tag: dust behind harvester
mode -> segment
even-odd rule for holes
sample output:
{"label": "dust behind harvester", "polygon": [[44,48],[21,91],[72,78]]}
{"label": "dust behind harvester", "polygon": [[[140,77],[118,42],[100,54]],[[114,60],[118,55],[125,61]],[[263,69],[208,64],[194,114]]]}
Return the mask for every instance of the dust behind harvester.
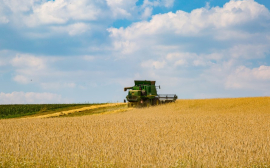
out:
{"label": "dust behind harvester", "polygon": [[157,105],[162,103],[175,102],[176,98],[177,100],[177,95],[175,94],[157,94],[157,87],[160,89],[160,86],[156,86],[155,85],[156,81],[136,80],[134,81],[135,85],[136,86],[130,87],[125,87],[124,90],[125,91],[129,90],[127,95],[126,98],[128,102],[128,106],[130,107],[134,106],[138,107],[142,106],[146,106]]}

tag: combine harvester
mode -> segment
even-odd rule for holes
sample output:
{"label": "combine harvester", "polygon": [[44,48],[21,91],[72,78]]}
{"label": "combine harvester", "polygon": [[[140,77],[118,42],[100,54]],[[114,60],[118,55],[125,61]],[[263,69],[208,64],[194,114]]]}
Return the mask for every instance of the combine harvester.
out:
{"label": "combine harvester", "polygon": [[125,91],[129,90],[127,95],[126,98],[128,102],[128,107],[134,107],[132,106],[139,107],[148,107],[152,105],[156,105],[166,103],[173,102],[177,99],[177,95],[175,94],[159,94],[158,96],[156,88],[157,87],[160,89],[160,86],[156,86],[155,85],[156,81],[146,81],[148,80],[143,81],[139,80],[134,80],[135,86],[131,87],[125,87],[124,90]]}

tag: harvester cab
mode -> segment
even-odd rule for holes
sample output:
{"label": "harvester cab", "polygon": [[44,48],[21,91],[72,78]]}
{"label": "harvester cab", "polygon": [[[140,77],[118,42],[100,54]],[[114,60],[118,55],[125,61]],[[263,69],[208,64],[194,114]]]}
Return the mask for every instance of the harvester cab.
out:
{"label": "harvester cab", "polygon": [[170,96],[172,95],[166,95],[164,98],[164,95],[159,95],[158,96],[156,87],[159,87],[160,90],[160,86],[155,86],[156,81],[139,80],[135,80],[134,83],[136,84],[132,87],[125,87],[124,90],[125,91],[129,90],[127,95],[126,98],[128,102],[128,106],[130,107],[134,106],[138,107],[156,105],[161,104],[159,103],[174,102],[177,98],[177,96],[176,95]]}

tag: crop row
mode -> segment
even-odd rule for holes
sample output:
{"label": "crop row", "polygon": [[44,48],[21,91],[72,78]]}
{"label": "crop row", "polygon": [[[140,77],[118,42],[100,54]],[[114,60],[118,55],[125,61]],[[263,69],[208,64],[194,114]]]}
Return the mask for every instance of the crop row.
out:
{"label": "crop row", "polygon": [[89,105],[94,105],[92,104],[24,104],[22,105],[0,105],[0,118],[11,118],[23,116],[28,115],[35,114],[39,112],[49,111],[58,109],[72,107],[76,106]]}

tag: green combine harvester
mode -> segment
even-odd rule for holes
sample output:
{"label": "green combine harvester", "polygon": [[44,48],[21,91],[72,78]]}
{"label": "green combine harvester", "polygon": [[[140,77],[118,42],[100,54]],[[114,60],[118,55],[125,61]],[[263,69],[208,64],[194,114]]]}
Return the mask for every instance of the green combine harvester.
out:
{"label": "green combine harvester", "polygon": [[132,106],[139,107],[148,107],[152,105],[156,105],[164,103],[173,102],[178,98],[176,94],[159,94],[158,96],[156,88],[158,87],[160,90],[160,86],[155,86],[156,81],[138,80],[134,80],[135,86],[131,87],[125,87],[124,90],[125,91],[129,90],[127,95],[126,98],[128,102],[128,107],[134,107]]}

